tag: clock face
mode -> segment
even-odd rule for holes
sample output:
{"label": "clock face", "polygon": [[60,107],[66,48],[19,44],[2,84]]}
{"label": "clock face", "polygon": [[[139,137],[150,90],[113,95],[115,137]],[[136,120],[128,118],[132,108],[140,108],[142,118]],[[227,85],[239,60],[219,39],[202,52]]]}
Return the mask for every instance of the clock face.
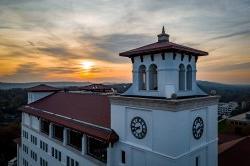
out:
{"label": "clock face", "polygon": [[193,123],[193,127],[192,129],[194,138],[196,139],[200,139],[203,133],[204,129],[204,125],[203,121],[201,117],[196,117]]}
{"label": "clock face", "polygon": [[138,117],[134,117],[131,121],[131,124],[130,125],[132,134],[138,139],[143,139],[146,135],[147,131],[147,127],[145,122],[142,118]]}

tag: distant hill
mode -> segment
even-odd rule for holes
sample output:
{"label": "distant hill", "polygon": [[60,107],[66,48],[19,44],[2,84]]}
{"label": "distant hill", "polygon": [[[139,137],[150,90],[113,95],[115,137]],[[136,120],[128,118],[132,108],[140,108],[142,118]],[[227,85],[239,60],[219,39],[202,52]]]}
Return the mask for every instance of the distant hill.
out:
{"label": "distant hill", "polygon": [[[198,86],[204,91],[209,94],[211,90],[216,90],[217,94],[221,96],[221,101],[224,102],[235,101],[240,102],[244,100],[246,101],[250,101],[250,85],[234,85],[224,84],[206,81],[197,81]],[[0,82],[0,89],[9,89],[20,88],[22,89],[32,87],[41,84],[45,84],[56,87],[61,88],[66,87],[70,87],[85,86],[93,83],[89,82],[41,82],[21,83],[6,83]],[[110,83],[103,83],[106,85],[115,89],[120,93],[124,92],[130,87],[131,83],[114,83],[108,82]]]}
{"label": "distant hill", "polygon": [[8,83],[0,82],[0,89],[14,89],[19,88],[23,89],[35,86],[41,84],[45,84],[51,86],[57,87],[59,88],[73,86],[85,86],[91,84],[91,82],[38,82],[22,83]]}
{"label": "distant hill", "polygon": [[233,85],[217,83],[213,82],[203,81],[197,81],[198,86],[204,91],[209,94],[211,90],[216,90],[217,94],[221,96],[221,97],[220,101],[225,102],[234,101],[238,102],[245,101],[250,101],[250,85]]}

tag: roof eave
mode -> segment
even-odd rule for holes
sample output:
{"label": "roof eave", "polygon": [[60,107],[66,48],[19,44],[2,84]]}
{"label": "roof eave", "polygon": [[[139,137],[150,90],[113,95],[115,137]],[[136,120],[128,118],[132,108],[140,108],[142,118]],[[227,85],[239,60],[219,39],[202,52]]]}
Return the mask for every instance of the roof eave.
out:
{"label": "roof eave", "polygon": [[140,51],[136,51],[132,53],[131,52],[127,53],[129,52],[125,52],[119,53],[119,56],[126,57],[130,58],[143,55],[154,54],[162,52],[174,52],[174,51],[178,52],[182,52],[187,54],[191,54],[195,56],[207,56],[208,54],[208,52],[197,50],[199,51],[192,51],[182,50],[171,48],[172,49],[168,49],[154,50]]}
{"label": "roof eave", "polygon": [[[101,140],[106,143],[110,143],[112,144],[118,141],[119,139],[119,137],[114,130],[111,129],[111,130],[108,135],[107,138],[99,137],[98,137],[94,134],[88,133],[83,131],[79,131],[84,133],[85,133],[85,134]],[[42,116],[43,115],[39,112],[36,113],[26,109],[25,106],[22,106],[18,108],[18,111],[27,113],[32,115],[37,116],[44,119],[51,121],[51,119],[47,119],[46,117]],[[58,124],[66,127],[70,127],[65,124]],[[73,128],[71,129],[77,130],[79,129]],[[98,130],[100,130],[99,128]]]}

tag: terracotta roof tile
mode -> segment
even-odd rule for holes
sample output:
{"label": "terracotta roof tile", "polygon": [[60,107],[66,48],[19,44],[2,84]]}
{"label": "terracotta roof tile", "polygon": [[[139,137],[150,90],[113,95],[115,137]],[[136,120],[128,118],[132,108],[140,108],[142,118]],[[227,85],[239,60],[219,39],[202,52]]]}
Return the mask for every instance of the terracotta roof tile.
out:
{"label": "terracotta roof tile", "polygon": [[110,105],[109,100],[107,96],[95,95],[85,94],[69,93],[59,92],[54,94],[20,108],[21,111],[38,116],[59,124],[82,132],[87,134],[98,138],[108,142],[117,140],[118,136],[110,128]]}
{"label": "terracotta roof tile", "polygon": [[203,51],[192,48],[185,46],[170,42],[158,42],[154,43],[147,45],[134,49],[124,52],[123,52],[118,55],[128,57],[132,57],[140,55],[144,55],[148,54],[157,53],[164,51],[177,51],[193,54],[199,56],[203,56],[208,55],[208,53]]}

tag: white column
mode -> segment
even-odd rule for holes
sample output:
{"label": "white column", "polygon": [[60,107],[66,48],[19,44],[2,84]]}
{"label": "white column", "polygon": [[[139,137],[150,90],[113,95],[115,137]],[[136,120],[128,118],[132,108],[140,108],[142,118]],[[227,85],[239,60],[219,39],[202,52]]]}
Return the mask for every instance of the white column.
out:
{"label": "white column", "polygon": [[82,139],[82,147],[81,151],[83,155],[87,153],[86,151],[87,149],[86,150],[87,146],[87,139],[86,141],[87,138],[85,134],[83,134]]}
{"label": "white column", "polygon": [[68,133],[68,128],[64,128],[63,133],[63,145],[66,146],[68,141],[67,138],[68,140],[67,131]]}
{"label": "white column", "polygon": [[52,125],[54,124],[50,123],[49,126],[49,138],[52,138],[53,132],[53,126]]}
{"label": "white column", "polygon": [[38,128],[39,133],[41,130],[41,118],[39,116],[38,121],[39,121]]}
{"label": "white column", "polygon": [[195,68],[192,72],[192,90],[197,90],[195,89],[197,86],[196,79],[196,75],[197,71]]}
{"label": "white column", "polygon": [[110,160],[112,159],[111,154],[111,147],[112,149],[111,144],[110,142],[109,145],[107,149],[107,166],[111,166],[112,161]]}
{"label": "white column", "polygon": [[150,80],[149,82],[149,74],[150,76],[148,68],[146,66],[146,90],[149,90],[149,86],[150,88],[149,84]]}
{"label": "white column", "polygon": [[17,142],[17,166],[19,166],[19,146]]}

